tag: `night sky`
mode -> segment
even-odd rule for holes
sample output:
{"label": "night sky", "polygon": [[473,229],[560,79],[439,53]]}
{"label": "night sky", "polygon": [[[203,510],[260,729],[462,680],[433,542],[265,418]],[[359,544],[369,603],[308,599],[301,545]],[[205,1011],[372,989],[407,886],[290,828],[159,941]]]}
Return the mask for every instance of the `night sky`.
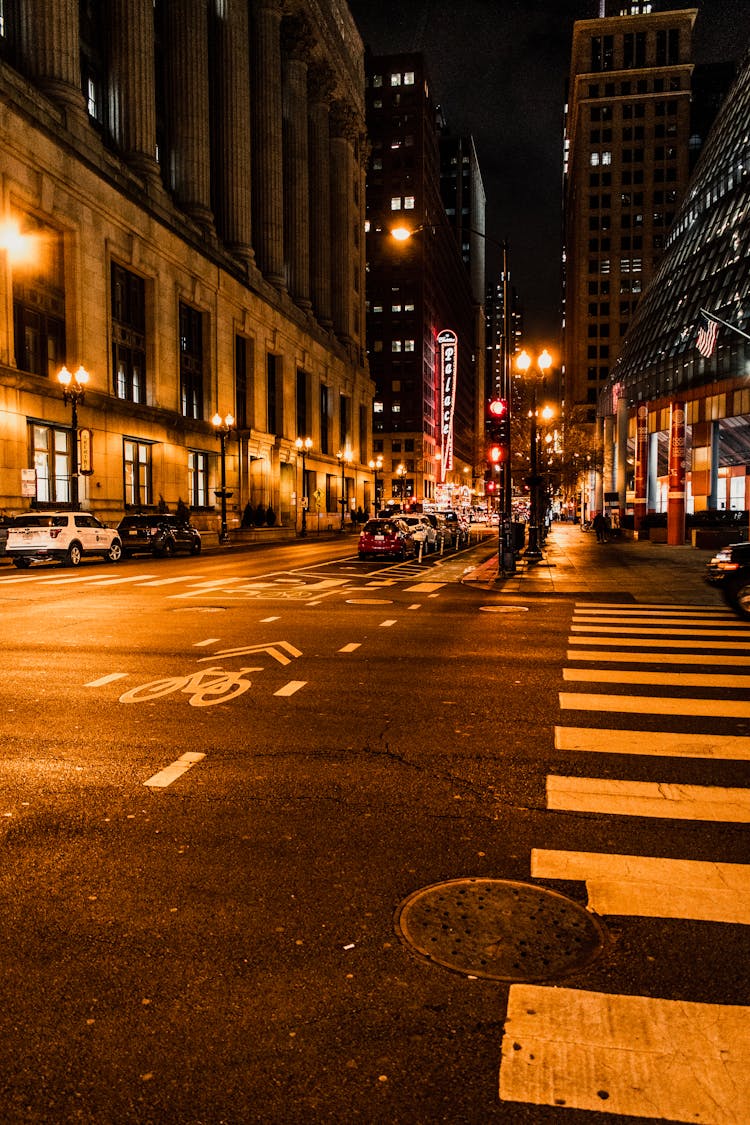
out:
{"label": "night sky", "polygon": [[[350,0],[349,6],[364,41],[376,55],[419,50],[425,55],[435,101],[442,105],[451,131],[474,135],[487,198],[487,233],[491,238],[509,242],[511,274],[523,303],[527,336],[529,343],[556,342],[559,334],[562,120],[573,20],[595,18],[599,11],[598,0]],[[694,55],[697,62],[739,60],[750,42],[750,0],[706,0],[700,7],[694,35]],[[488,246],[489,263],[497,265],[499,252]]]}

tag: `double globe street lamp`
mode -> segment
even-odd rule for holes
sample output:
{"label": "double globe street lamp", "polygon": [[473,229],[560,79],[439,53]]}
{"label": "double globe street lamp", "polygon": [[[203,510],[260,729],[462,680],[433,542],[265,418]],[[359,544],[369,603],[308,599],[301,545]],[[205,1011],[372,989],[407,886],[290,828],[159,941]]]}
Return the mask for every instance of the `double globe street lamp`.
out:
{"label": "double globe street lamp", "polygon": [[537,441],[537,385],[544,380],[552,363],[552,358],[546,347],[536,358],[537,374],[530,375],[533,360],[525,350],[520,353],[516,360],[516,367],[523,377],[528,379],[531,384],[532,394],[532,404],[529,414],[531,426],[530,431],[530,474],[528,481],[530,491],[529,542],[525,554],[527,560],[535,561],[542,558],[539,529],[540,516],[539,505],[541,478],[538,472]]}
{"label": "double globe street lamp", "polygon": [[223,544],[229,542],[229,537],[227,525],[227,509],[226,502],[228,497],[233,494],[226,489],[226,444],[229,436],[234,427],[235,418],[229,413],[223,417],[218,412],[210,419],[220,439],[220,490],[214,490],[220,498],[221,512],[221,523],[219,541]]}
{"label": "double globe street lamp", "polygon": [[73,375],[64,365],[56,377],[63,388],[63,401],[66,406],[69,402],[72,408],[71,431],[71,465],[70,494],[71,506],[76,511],[79,506],[79,470],[78,447],[78,406],[84,402],[86,387],[89,381],[89,374],[81,365]]}
{"label": "double globe street lamp", "polygon": [[341,530],[345,530],[346,487],[346,480],[345,476],[346,466],[351,464],[353,460],[353,456],[349,449],[339,450],[336,455],[341,465],[341,496],[340,500],[341,508]]}
{"label": "double globe street lamp", "polygon": [[380,455],[375,459],[369,460],[368,465],[373,473],[374,479],[374,499],[375,515],[377,515],[383,505],[379,501],[378,478],[378,472],[383,468],[383,460]]}
{"label": "double globe street lamp", "polygon": [[306,457],[312,448],[313,442],[310,437],[297,437],[295,441],[295,446],[302,460],[302,507],[300,537],[307,537],[307,524],[308,494],[306,466]]}

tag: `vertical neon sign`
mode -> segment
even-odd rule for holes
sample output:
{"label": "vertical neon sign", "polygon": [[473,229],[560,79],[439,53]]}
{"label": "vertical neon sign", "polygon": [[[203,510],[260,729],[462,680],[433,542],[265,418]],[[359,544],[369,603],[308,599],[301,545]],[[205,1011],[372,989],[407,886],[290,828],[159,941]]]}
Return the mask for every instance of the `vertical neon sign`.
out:
{"label": "vertical neon sign", "polygon": [[437,337],[438,353],[437,357],[441,392],[441,451],[440,482],[445,483],[447,472],[453,469],[453,441],[457,364],[457,335],[453,330],[445,329],[439,332]]}

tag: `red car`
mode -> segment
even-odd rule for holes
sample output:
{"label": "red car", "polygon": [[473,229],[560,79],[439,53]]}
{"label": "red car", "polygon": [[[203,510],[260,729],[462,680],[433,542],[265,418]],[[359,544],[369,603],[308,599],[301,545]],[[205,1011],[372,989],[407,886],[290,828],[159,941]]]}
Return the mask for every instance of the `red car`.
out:
{"label": "red car", "polygon": [[367,521],[360,535],[358,549],[359,558],[380,557],[403,559],[416,553],[415,543],[409,527],[397,518],[378,518]]}

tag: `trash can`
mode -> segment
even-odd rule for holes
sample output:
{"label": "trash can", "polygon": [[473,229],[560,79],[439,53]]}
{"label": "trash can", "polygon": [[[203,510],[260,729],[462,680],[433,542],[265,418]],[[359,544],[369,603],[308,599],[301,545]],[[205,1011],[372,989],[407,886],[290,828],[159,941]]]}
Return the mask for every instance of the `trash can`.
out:
{"label": "trash can", "polygon": [[514,550],[519,551],[525,546],[525,532],[526,524],[521,521],[512,521]]}

